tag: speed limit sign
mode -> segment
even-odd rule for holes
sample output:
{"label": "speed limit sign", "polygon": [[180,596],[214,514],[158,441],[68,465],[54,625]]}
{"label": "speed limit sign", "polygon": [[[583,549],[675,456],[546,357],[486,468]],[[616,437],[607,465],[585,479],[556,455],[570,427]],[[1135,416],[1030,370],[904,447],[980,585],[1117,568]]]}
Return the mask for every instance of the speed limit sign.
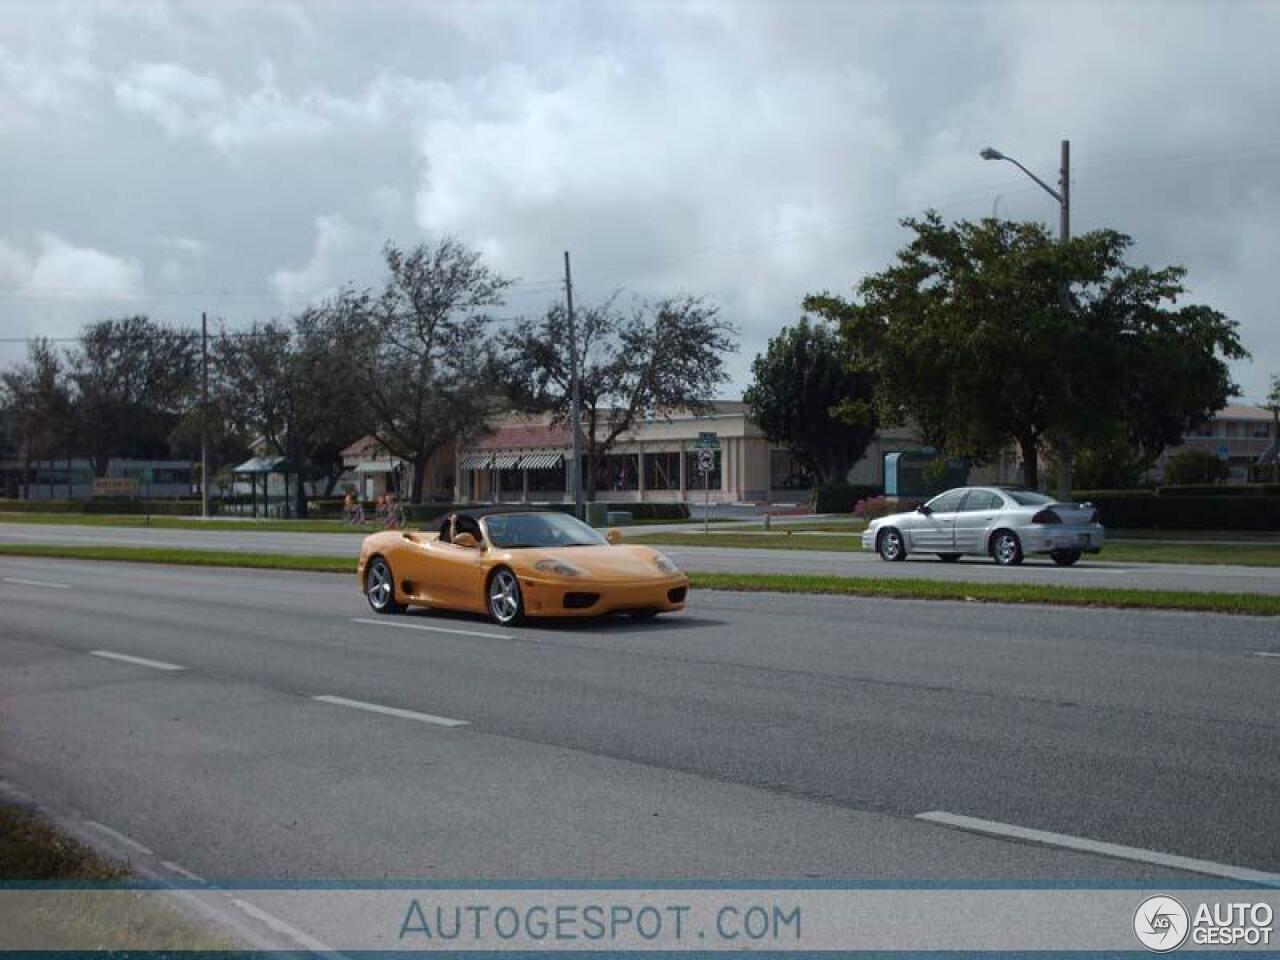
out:
{"label": "speed limit sign", "polygon": [[700,449],[698,452],[698,468],[700,472],[709,473],[713,471],[715,460],[714,451],[710,449]]}

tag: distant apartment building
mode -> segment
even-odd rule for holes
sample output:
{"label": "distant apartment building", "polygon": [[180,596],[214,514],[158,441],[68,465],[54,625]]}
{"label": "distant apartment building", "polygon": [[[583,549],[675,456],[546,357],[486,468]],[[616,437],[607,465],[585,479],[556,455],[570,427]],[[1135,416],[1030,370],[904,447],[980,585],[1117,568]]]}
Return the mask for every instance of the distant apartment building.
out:
{"label": "distant apartment building", "polygon": [[1182,445],[1170,448],[1158,459],[1154,471],[1154,480],[1162,480],[1169,457],[1181,451],[1192,449],[1205,451],[1226,462],[1230,470],[1229,483],[1247,483],[1250,466],[1257,464],[1275,463],[1277,455],[1277,438],[1274,414],[1271,410],[1257,406],[1232,404],[1225,407],[1204,423],[1184,436]]}

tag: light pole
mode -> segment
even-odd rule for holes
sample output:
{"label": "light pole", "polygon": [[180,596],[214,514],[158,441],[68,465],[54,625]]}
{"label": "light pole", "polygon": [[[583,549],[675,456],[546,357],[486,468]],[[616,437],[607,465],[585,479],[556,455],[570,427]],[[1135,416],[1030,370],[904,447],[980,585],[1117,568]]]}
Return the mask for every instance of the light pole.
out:
{"label": "light pole", "polygon": [[[1017,160],[991,147],[984,148],[979,154],[983,160],[1002,160],[1012,163],[1057,201],[1060,209],[1059,236],[1060,243],[1065,244],[1070,240],[1070,142],[1062,139],[1059,184],[1057,191]],[[1063,436],[1059,441],[1059,464],[1058,493],[1059,499],[1065,501],[1070,498],[1072,485],[1072,452],[1069,439]],[[1061,294],[1063,308],[1070,310],[1070,298],[1068,284],[1064,282]]]}

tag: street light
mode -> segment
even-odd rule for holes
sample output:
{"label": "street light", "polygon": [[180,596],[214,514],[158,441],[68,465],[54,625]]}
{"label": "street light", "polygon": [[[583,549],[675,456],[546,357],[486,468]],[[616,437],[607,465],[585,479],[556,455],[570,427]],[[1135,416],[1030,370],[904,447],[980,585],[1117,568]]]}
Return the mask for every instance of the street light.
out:
{"label": "street light", "polygon": [[[1064,244],[1070,239],[1070,184],[1069,180],[1070,144],[1069,140],[1062,140],[1059,185],[1057,190],[1050,186],[1017,160],[990,146],[981,149],[979,156],[985,160],[1002,160],[1012,163],[1058,202],[1060,210],[1059,241]],[[1072,485],[1072,453],[1068,440],[1062,439],[1059,445],[1059,499],[1066,501],[1070,496]],[[1064,309],[1070,309],[1069,288],[1064,284],[1061,295]]]}

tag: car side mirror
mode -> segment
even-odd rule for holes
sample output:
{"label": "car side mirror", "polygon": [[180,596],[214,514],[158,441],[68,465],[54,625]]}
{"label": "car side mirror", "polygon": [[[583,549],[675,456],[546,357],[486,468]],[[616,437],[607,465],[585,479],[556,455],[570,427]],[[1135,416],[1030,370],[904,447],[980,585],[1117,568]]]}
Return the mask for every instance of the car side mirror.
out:
{"label": "car side mirror", "polygon": [[605,533],[606,540],[609,544],[614,545],[621,543],[623,539],[623,535],[622,531],[616,528],[609,528]]}
{"label": "car side mirror", "polygon": [[926,504],[921,504],[916,507],[916,512],[926,516],[930,515],[932,512],[931,508]]}
{"label": "car side mirror", "polygon": [[452,542],[459,547],[474,549],[479,547],[479,543],[472,534],[464,532],[455,535]]}

